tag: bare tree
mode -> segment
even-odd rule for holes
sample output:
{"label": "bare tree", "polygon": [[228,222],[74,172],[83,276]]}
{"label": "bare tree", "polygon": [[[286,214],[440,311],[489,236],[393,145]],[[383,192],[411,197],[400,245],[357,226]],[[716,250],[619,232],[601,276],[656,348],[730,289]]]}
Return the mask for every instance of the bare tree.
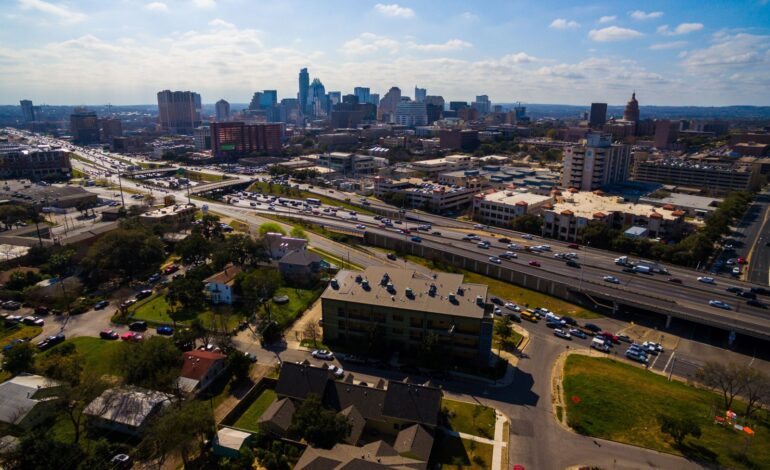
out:
{"label": "bare tree", "polygon": [[721,392],[723,396],[724,404],[725,409],[730,409],[736,395],[740,394],[742,390],[743,381],[741,377],[740,367],[733,363],[725,364],[713,361],[709,361],[701,368],[696,373],[696,378],[708,387]]}
{"label": "bare tree", "polygon": [[741,392],[746,401],[746,417],[750,418],[753,412],[757,410],[761,405],[762,401],[770,398],[770,379],[766,374],[761,371],[747,366],[741,368],[739,376]]}
{"label": "bare tree", "polygon": [[305,326],[303,331],[303,335],[305,339],[310,339],[313,343],[314,348],[317,344],[317,340],[320,335],[319,329],[317,325],[314,321],[308,321]]}

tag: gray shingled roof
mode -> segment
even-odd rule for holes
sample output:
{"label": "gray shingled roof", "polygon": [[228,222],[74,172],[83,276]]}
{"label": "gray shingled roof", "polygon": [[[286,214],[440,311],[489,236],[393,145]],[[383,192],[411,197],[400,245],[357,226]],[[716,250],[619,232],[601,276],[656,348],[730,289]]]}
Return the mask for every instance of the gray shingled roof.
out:
{"label": "gray shingled roof", "polygon": [[429,459],[434,441],[433,437],[422,425],[416,424],[400,431],[396,438],[394,445],[394,449],[401,454],[407,453],[412,457],[426,461]]}

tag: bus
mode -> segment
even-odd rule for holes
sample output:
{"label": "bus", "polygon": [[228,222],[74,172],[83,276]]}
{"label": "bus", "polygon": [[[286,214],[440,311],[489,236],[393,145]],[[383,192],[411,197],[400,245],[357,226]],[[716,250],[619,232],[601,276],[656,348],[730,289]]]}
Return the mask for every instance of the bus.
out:
{"label": "bus", "polygon": [[306,198],[306,202],[310,205],[316,206],[320,206],[321,205],[321,201],[319,199],[315,198]]}
{"label": "bus", "polygon": [[537,315],[528,311],[525,311],[520,313],[521,318],[530,321],[534,323],[537,323],[539,319]]}

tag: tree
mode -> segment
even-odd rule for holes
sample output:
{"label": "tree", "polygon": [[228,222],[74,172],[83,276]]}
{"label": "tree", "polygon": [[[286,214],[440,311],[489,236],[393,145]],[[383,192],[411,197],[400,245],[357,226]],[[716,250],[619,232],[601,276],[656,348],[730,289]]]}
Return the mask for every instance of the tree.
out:
{"label": "tree", "polygon": [[28,270],[30,271],[16,271],[12,273],[9,279],[4,285],[4,289],[20,291],[39,282],[43,279],[41,275],[34,271]]}
{"label": "tree", "polygon": [[151,194],[145,194],[143,198],[144,205],[148,206],[152,206],[155,204],[156,200],[155,196]]}
{"label": "tree", "polygon": [[270,299],[278,288],[280,288],[282,281],[280,274],[276,269],[256,269],[247,273],[239,275],[237,282],[237,287],[241,293],[242,301],[246,306],[256,311],[261,303]]}
{"label": "tree", "polygon": [[27,209],[23,205],[13,204],[8,204],[0,206],[0,220],[5,224],[5,228],[8,230],[12,229],[15,224],[25,219],[29,214]]}
{"label": "tree", "polygon": [[34,361],[34,350],[30,343],[24,342],[15,345],[8,350],[4,351],[2,365],[3,370],[13,375],[16,375],[23,372],[28,372],[33,369]]}
{"label": "tree", "polygon": [[215,215],[211,214],[205,214],[200,221],[200,225],[202,235],[207,239],[210,240],[214,238],[221,239],[224,237],[219,217]]}
{"label": "tree", "polygon": [[310,339],[313,343],[313,347],[316,347],[318,338],[320,334],[317,324],[313,321],[308,321],[305,326],[303,331],[303,335],[305,339]]}
{"label": "tree", "polygon": [[308,239],[308,237],[305,231],[302,227],[298,226],[294,225],[296,226],[293,226],[290,232],[290,236],[295,238],[299,238]]}
{"label": "tree", "polygon": [[770,378],[763,372],[749,366],[742,366],[739,375],[741,393],[746,402],[746,418],[751,418],[752,413],[757,409],[762,401],[770,398]]}
{"label": "tree", "polygon": [[235,234],[228,237],[221,243],[217,245],[214,254],[214,259],[215,269],[220,269],[230,262],[240,266],[254,265],[265,258],[266,251],[263,244],[257,242],[248,235],[242,234]]}
{"label": "tree", "polygon": [[190,400],[184,402],[176,403],[169,407],[152,423],[139,446],[139,453],[147,457],[158,459],[161,466],[169,453],[179,452],[184,464],[184,468],[188,468],[191,451],[199,447],[204,440],[212,435],[215,429],[214,424],[214,419],[210,405],[203,401]]}
{"label": "tree", "polygon": [[511,225],[514,230],[535,235],[540,235],[542,228],[542,220],[537,216],[533,214],[525,214],[515,218],[511,221]]}
{"label": "tree", "polygon": [[164,196],[163,201],[164,206],[170,206],[175,204],[176,200],[174,195],[168,195]]}
{"label": "tree", "polygon": [[704,364],[704,366],[696,371],[696,378],[708,387],[720,391],[723,395],[724,404],[725,410],[729,410],[736,395],[741,393],[743,383],[741,379],[741,374],[738,366],[732,363],[726,365],[722,363],[714,361],[709,361]]}
{"label": "tree", "polygon": [[175,252],[181,256],[182,260],[185,264],[190,264],[197,265],[203,263],[211,254],[212,249],[211,242],[203,236],[200,231],[194,231],[182,240],[178,242],[175,248]]}
{"label": "tree", "polygon": [[176,326],[177,313],[187,313],[201,310],[206,305],[206,298],[203,291],[202,283],[192,278],[182,277],[173,280],[170,284],[166,293],[166,298],[167,304],[170,308],[169,314],[174,322],[174,326]]}
{"label": "tree", "polygon": [[294,413],[289,430],[289,434],[305,439],[311,446],[329,449],[349,436],[352,426],[346,417],[328,409],[323,408],[319,396],[311,393],[300,405]]}
{"label": "tree", "polygon": [[116,367],[121,371],[126,383],[150,389],[165,391],[173,391],[181,362],[179,351],[170,340],[160,337],[154,336],[141,342],[127,344],[119,349],[114,359]]}
{"label": "tree", "polygon": [[19,440],[18,445],[7,452],[0,454],[0,461],[5,470],[33,470],[56,469],[71,469],[77,467],[77,463],[83,458],[83,452],[79,446],[74,446],[56,439],[49,429],[42,427],[22,435]]}
{"label": "tree", "polygon": [[259,226],[258,232],[261,237],[267,233],[279,233],[286,236],[286,232],[278,223],[272,222],[266,222]]}
{"label": "tree", "polygon": [[242,352],[234,348],[228,355],[227,362],[228,368],[235,379],[239,381],[248,379],[252,363],[250,359]]}
{"label": "tree", "polygon": [[687,417],[679,417],[664,415],[659,415],[657,419],[662,433],[669,435],[674,441],[677,447],[681,447],[685,439],[689,435],[698,438],[701,436],[701,430],[699,425],[693,418]]}
{"label": "tree", "polygon": [[165,258],[164,244],[159,237],[149,232],[139,229],[117,229],[100,238],[89,250],[83,261],[83,265],[88,270],[98,275],[100,272],[115,273],[123,277],[132,278],[158,268],[160,264]]}

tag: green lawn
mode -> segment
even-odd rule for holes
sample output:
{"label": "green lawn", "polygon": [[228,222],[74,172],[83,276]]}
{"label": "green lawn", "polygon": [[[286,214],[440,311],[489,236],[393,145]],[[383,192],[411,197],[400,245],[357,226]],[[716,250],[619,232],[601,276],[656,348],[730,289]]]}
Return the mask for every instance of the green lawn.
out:
{"label": "green lawn", "polygon": [[201,172],[191,171],[186,171],[183,176],[193,181],[218,182],[226,180],[231,178],[224,176]]}
{"label": "green lawn", "polygon": [[[165,294],[156,294],[135,304],[128,309],[132,319],[140,320],[144,320],[154,324],[173,324],[173,320],[168,313],[168,305]],[[176,319],[178,324],[184,324],[188,323],[196,317],[200,319],[206,327],[213,330],[217,329],[221,329],[221,323],[224,318],[228,330],[235,328],[241,321],[242,315],[234,311],[232,307],[224,305],[222,306],[211,306],[207,309],[194,315]]]}
{"label": "green lawn", "polygon": [[258,420],[265,411],[276,399],[276,394],[274,390],[270,389],[265,389],[238,419],[235,423],[234,427],[257,432],[259,431]]}
{"label": "green lawn", "polygon": [[[494,439],[495,413],[493,408],[473,403],[444,399],[442,401],[442,409],[447,410],[449,428],[454,431],[478,436],[490,439]],[[478,414],[474,418],[474,410]]]}
{"label": "green lawn", "polygon": [[[288,327],[300,315],[319,297],[323,289],[303,289],[288,287],[280,287],[273,296],[276,297],[286,295],[290,298],[288,303],[282,305],[278,305],[271,301],[269,304],[270,314],[273,320],[277,322],[282,328]],[[267,306],[263,306],[259,315],[266,315]]]}
{"label": "green lawn", "polygon": [[5,327],[0,327],[0,348],[4,347],[14,340],[22,338],[31,339],[40,334],[43,328],[37,326],[33,326],[18,324],[17,325]]}
{"label": "green lawn", "polygon": [[[116,375],[117,373],[113,357],[120,348],[125,347],[125,343],[119,340],[105,340],[100,338],[90,337],[78,337],[67,340],[63,344],[70,343],[75,345],[77,351],[84,355],[85,368],[89,370],[93,370],[100,374],[105,374]],[[62,345],[58,345],[48,351],[41,353],[42,356],[49,354]]]}
{"label": "green lawn", "polygon": [[433,469],[436,464],[442,469],[453,470],[460,468],[475,470],[486,470],[491,468],[493,445],[469,441],[458,437],[448,436],[439,432],[433,446],[433,451],[431,457],[431,465],[428,467]]}
{"label": "green lawn", "polygon": [[[568,423],[579,433],[613,440],[671,453],[680,454],[695,460],[706,461],[721,467],[745,469],[770,468],[770,427],[765,413],[761,419],[754,418],[749,425],[756,432],[752,438],[739,431],[714,424],[714,413],[720,413],[722,400],[720,395],[676,381],[669,382],[665,377],[651,373],[642,368],[604,358],[593,358],[572,354],[566,361],[564,373],[564,390],[566,399]],[[688,437],[682,448],[677,448],[669,437],[661,433],[656,417],[661,414],[692,417],[700,426],[703,435],[699,438]],[[741,417],[746,405],[736,401],[732,407]]]}
{"label": "green lawn", "polygon": [[406,255],[406,260],[435,269],[463,274],[465,282],[489,285],[489,294],[522,306],[535,307],[543,307],[562,315],[568,315],[575,318],[589,319],[602,317],[602,315],[577,305],[540,292],[521,287],[493,278],[428,260],[412,255]]}

